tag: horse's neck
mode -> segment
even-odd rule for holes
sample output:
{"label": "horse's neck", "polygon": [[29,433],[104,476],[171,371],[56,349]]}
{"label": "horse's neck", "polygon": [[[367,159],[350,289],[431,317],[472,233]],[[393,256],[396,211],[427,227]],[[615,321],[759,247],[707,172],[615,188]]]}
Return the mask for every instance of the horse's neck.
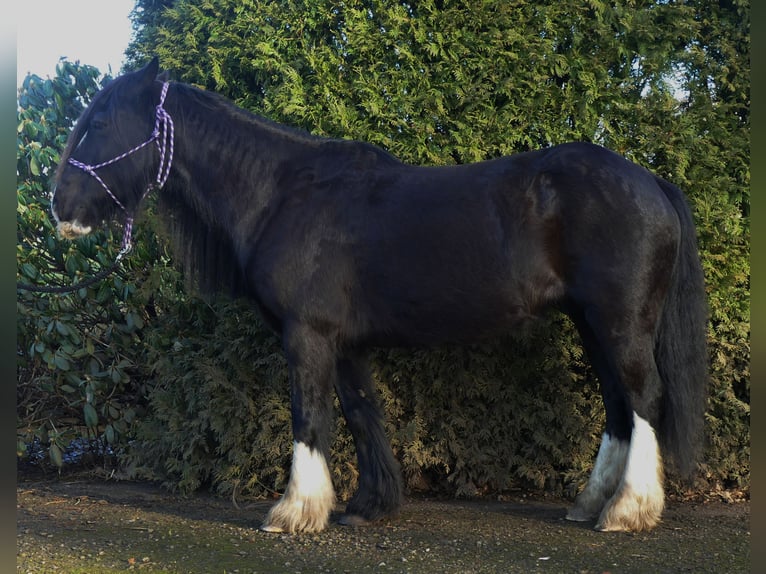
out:
{"label": "horse's neck", "polygon": [[218,112],[206,110],[184,115],[177,127],[176,172],[187,204],[198,212],[199,217],[210,225],[219,227],[237,242],[244,240],[245,235],[258,227],[278,191],[276,179],[281,166],[289,164],[293,158],[302,155],[302,144],[287,131],[283,132],[276,126],[241,112],[223,109]]}

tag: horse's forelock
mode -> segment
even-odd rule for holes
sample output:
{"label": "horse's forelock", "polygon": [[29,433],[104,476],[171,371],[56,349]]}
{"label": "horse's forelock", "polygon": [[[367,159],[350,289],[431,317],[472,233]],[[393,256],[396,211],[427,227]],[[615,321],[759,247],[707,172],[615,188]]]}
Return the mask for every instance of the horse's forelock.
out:
{"label": "horse's forelock", "polygon": [[[119,106],[122,99],[121,92],[129,76],[122,76],[111,81],[107,85],[94,95],[86,108],[76,122],[68,138],[67,143],[63,152],[59,164],[58,169],[59,173],[67,163],[71,155],[83,139],[87,133],[91,119],[96,112],[106,100],[111,100],[111,105],[115,106]],[[113,127],[115,137],[119,139],[121,126],[115,124]]]}
{"label": "horse's forelock", "polygon": [[77,120],[68,137],[66,146],[61,156],[57,172],[57,176],[66,165],[72,153],[77,147],[86,135],[92,117],[100,102],[104,100],[108,97],[108,93],[112,91],[114,82],[112,82],[95,94],[88,105]]}

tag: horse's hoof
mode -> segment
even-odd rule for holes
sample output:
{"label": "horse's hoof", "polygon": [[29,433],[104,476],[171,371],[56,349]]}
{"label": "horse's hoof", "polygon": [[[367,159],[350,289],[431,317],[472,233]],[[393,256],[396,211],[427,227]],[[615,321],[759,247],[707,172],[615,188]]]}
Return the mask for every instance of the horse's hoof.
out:
{"label": "horse's hoof", "polygon": [[345,526],[350,526],[357,527],[369,525],[373,522],[359,515],[355,514],[344,514],[338,519],[338,524]]}
{"label": "horse's hoof", "polygon": [[594,531],[601,532],[628,532],[630,531],[622,527],[614,526],[609,526],[599,523],[594,526]]}
{"label": "horse's hoof", "polygon": [[594,520],[597,516],[584,510],[580,508],[575,507],[570,509],[565,516],[566,520],[577,522],[586,522]]}
{"label": "horse's hoof", "polygon": [[263,523],[259,528],[260,531],[268,533],[284,533],[285,531],[281,527],[269,524]]}

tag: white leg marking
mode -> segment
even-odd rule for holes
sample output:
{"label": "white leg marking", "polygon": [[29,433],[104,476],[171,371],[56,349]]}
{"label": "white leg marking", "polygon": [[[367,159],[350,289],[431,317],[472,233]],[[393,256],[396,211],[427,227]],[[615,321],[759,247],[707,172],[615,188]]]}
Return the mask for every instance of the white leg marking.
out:
{"label": "white leg marking", "polygon": [[574,521],[587,521],[595,518],[599,515],[607,501],[614,493],[618,486],[623,474],[629,449],[629,442],[615,439],[606,433],[602,434],[602,440],[591,475],[585,488],[576,498],[574,506],[568,513],[566,519]]}
{"label": "white leg marking", "polygon": [[270,511],[260,530],[270,532],[319,532],[327,526],[330,512],[335,504],[335,497],[328,467],[324,457],[319,451],[312,449],[303,443],[294,442],[293,459],[289,483],[284,496]]}
{"label": "white leg marking", "polygon": [[659,522],[664,506],[663,471],[655,432],[649,423],[634,413],[634,425],[625,472],[616,492],[602,513],[596,528],[600,530],[615,531],[639,531],[651,529]]}

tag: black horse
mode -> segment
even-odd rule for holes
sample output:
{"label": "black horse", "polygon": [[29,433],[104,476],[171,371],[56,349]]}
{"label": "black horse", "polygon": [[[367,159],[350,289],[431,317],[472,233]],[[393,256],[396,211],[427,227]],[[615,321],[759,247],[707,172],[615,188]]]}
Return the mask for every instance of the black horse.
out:
{"label": "black horse", "polygon": [[383,431],[382,418],[368,370],[368,349],[377,346],[412,346],[471,341],[509,331],[553,305],[572,318],[600,381],[607,423],[591,477],[566,517],[578,521],[594,520],[600,530],[645,530],[657,524],[664,506],[663,473],[659,444],[683,472],[693,470],[702,432],[707,376],[705,291],[691,214],[680,189],[599,145],[573,143],[464,166],[411,167],[370,144],[311,136],[258,117],[209,92],[159,77],[157,59],[141,70],[117,78],[96,95],[75,126],[59,167],[52,205],[62,235],[72,239],[124,211],[128,244],[132,219],[147,192],[156,189],[187,270],[204,289],[228,288],[254,300],[268,323],[281,334],[289,368],[294,446],[290,480],[283,498],[271,509],[262,527],[266,531],[319,531],[325,527],[335,500],[328,464],[333,386],[355,442],[361,481],[340,522],[358,525],[396,512],[402,497],[400,470]]}

